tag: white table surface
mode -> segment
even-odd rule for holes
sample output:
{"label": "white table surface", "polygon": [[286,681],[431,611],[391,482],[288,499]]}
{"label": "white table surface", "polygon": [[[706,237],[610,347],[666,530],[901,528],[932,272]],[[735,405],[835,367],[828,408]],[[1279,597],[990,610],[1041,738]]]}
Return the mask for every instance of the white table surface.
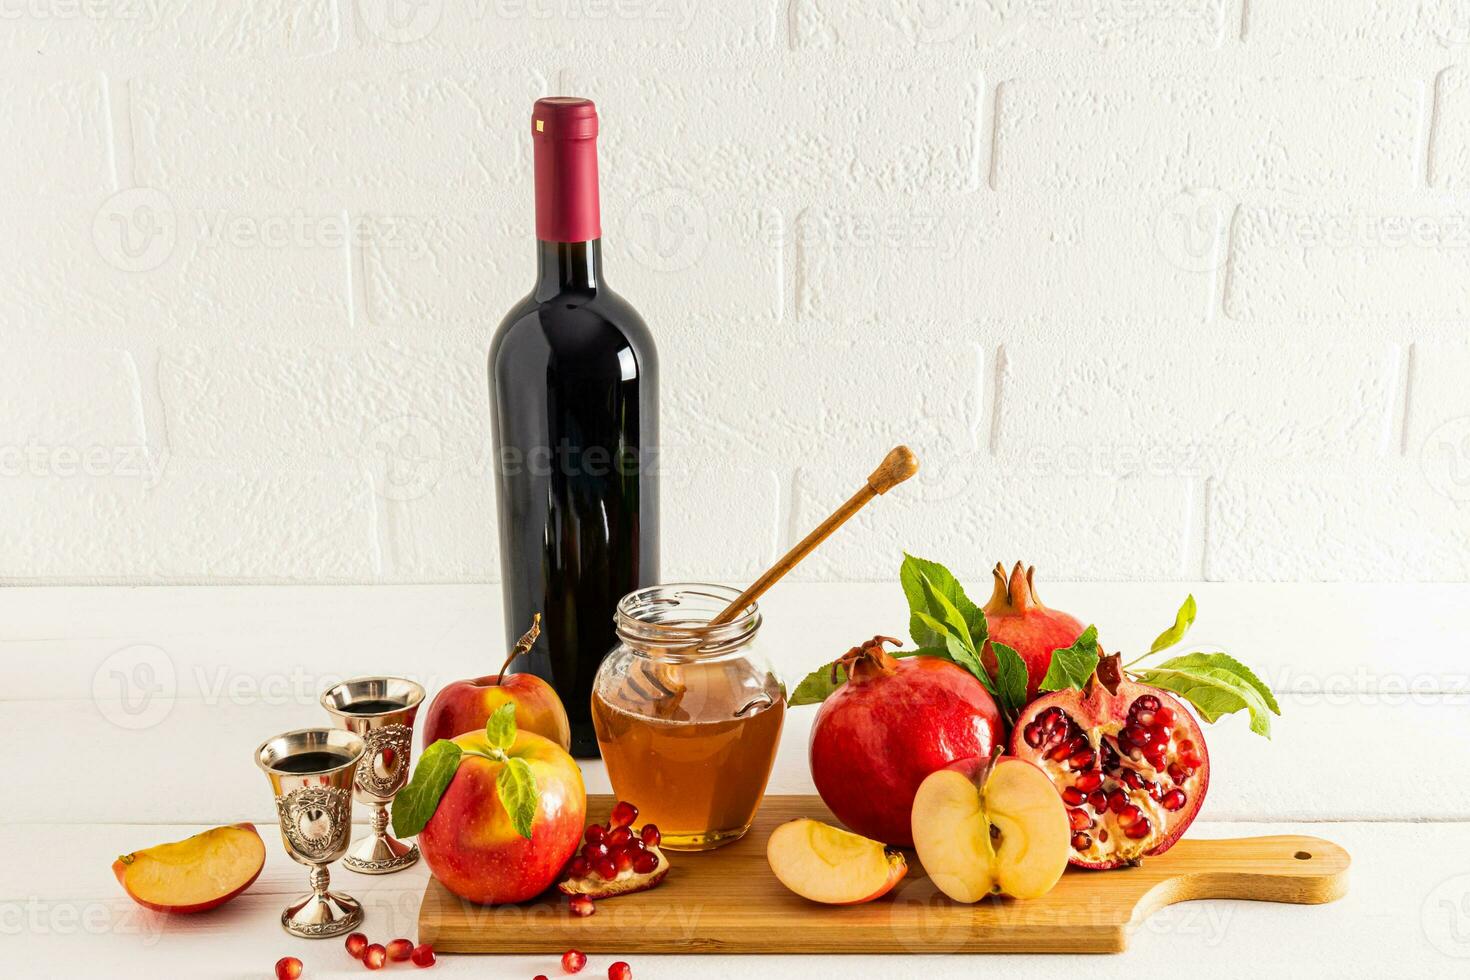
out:
{"label": "white table surface", "polygon": [[[276,919],[288,896],[304,891],[305,875],[279,848],[267,785],[251,761],[251,749],[269,734],[322,721],[315,694],[338,677],[386,671],[414,676],[430,687],[497,669],[502,657],[498,586],[397,587],[0,588],[0,734],[7,749],[6,819],[0,827],[0,975],[24,977],[268,977],[279,955],[300,956],[308,978],[362,975],[336,940],[313,942],[286,937]],[[1129,952],[1115,956],[852,956],[824,963],[815,957],[628,956],[637,978],[804,977],[833,969],[850,978],[1090,976],[1465,976],[1470,968],[1470,588],[1462,585],[1057,584],[1044,587],[1046,601],[1097,623],[1108,649],[1138,650],[1166,625],[1186,591],[1195,592],[1201,612],[1194,639],[1225,645],[1275,685],[1284,710],[1271,743],[1249,734],[1238,717],[1209,729],[1213,784],[1194,835],[1316,834],[1342,843],[1354,856],[1350,895],[1322,908],[1215,901],[1176,906],[1139,925]],[[270,856],[258,883],[231,904],[205,916],[167,917],[139,909],[122,894],[109,869],[115,855],[247,818],[258,822]],[[766,602],[765,648],[787,682],[876,632],[904,635],[906,616],[897,584],[840,585],[783,584]],[[426,871],[373,878],[334,869],[334,882],[364,902],[373,939],[412,936]],[[558,977],[558,948],[540,956],[442,956],[432,977]],[[804,748],[813,708],[792,710],[770,791],[811,792]],[[585,767],[590,791],[607,791],[605,774],[596,764]],[[602,977],[611,958],[598,956],[581,976]]]}

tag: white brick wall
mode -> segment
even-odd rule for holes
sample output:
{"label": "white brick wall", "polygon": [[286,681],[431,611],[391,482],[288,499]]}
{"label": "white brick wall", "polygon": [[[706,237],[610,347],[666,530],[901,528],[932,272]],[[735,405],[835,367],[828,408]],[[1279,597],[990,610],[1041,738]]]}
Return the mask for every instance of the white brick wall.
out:
{"label": "white brick wall", "polygon": [[1050,579],[1470,580],[1470,14],[1455,0],[988,0],[982,3],[822,0],[314,0],[169,4],[36,0],[0,24],[0,536],[0,582],[491,581],[499,576],[483,358],[499,315],[527,289],[533,265],[527,109],[541,93],[586,93],[601,105],[607,277],[647,315],[664,364],[664,569],[667,577],[744,581],[847,495],[891,443],[909,441],[924,459],[922,478],[875,505],[800,571],[806,579],[887,579],[904,548],[941,558],[974,579],[997,561],[1035,560]]}

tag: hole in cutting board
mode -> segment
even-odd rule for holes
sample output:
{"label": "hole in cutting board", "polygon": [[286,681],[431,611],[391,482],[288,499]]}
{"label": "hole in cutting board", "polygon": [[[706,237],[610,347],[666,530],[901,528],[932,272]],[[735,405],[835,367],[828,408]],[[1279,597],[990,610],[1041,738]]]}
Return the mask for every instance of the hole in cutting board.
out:
{"label": "hole in cutting board", "polygon": [[1294,856],[1297,860],[1309,860],[1313,857],[1311,853],[1304,851],[1297,851]]}

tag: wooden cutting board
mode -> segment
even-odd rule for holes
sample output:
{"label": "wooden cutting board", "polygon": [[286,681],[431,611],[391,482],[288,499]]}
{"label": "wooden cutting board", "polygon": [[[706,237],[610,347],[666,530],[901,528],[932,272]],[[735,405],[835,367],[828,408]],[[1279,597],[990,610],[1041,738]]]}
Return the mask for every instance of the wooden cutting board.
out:
{"label": "wooden cutting board", "polygon": [[[575,947],[589,953],[926,953],[1005,952],[1107,953],[1125,951],[1130,933],[1159,908],[1181,901],[1219,898],[1309,904],[1331,902],[1347,892],[1348,853],[1336,844],[1314,837],[1282,836],[1224,840],[1184,839],[1162,857],[1146,859],[1142,867],[1103,872],[1069,869],[1052,893],[1031,901],[991,898],[972,906],[955,903],[936,890],[911,852],[908,876],[887,897],[862,905],[839,907],[813,904],[787,891],[771,873],[764,854],[767,838],[777,824],[801,816],[835,822],[817,796],[769,796],[750,831],[742,840],[710,853],[670,853],[672,872],[657,889],[600,902],[591,918],[571,917],[565,898],[554,892],[523,905],[488,907],[463,902],[431,878],[419,911],[419,938],[445,953],[542,953]],[[604,822],[613,800],[605,796],[589,798],[589,819]]]}

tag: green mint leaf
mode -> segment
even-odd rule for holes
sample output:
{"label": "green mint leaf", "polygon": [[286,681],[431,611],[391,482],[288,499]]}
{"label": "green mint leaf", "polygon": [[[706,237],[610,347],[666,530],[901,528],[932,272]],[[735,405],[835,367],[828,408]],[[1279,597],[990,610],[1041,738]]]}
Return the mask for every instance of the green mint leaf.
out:
{"label": "green mint leaf", "polygon": [[[804,677],[787,699],[787,704],[792,707],[822,702],[847,680],[845,669],[839,664],[836,669],[837,679],[833,680],[833,664],[829,663],[813,671]],[[891,651],[890,656],[899,659],[916,656],[932,656],[944,659],[950,659],[946,650],[936,647],[928,647],[915,649]]]}
{"label": "green mint leaf", "polygon": [[457,771],[462,754],[460,746],[449,740],[442,739],[433,743],[420,755],[410,781],[395,797],[391,811],[393,831],[397,837],[414,836],[421,832],[432,817],[443,795]]}
{"label": "green mint leaf", "polygon": [[510,758],[505,761],[497,778],[497,794],[510,819],[515,830],[523,838],[530,839],[538,802],[538,793],[533,772],[527,762],[520,758]]}
{"label": "green mint leaf", "polygon": [[1073,688],[1081,690],[1097,668],[1099,660],[1096,626],[1089,626],[1070,647],[1057,649],[1053,652],[1049,668],[1039,686],[1039,691],[1053,691]]}
{"label": "green mint leaf", "polygon": [[486,735],[491,748],[504,752],[509,750],[515,742],[517,729],[515,721],[516,709],[514,702],[507,702],[494,711],[487,720]]}
{"label": "green mint leaf", "polygon": [[1212,723],[1222,716],[1244,709],[1249,712],[1251,732],[1270,738],[1270,714],[1280,715],[1280,708],[1272,692],[1250,669],[1224,653],[1190,653],[1139,672],[1136,676],[1139,682],[1174,692],[1190,702],[1205,721]]}
{"label": "green mint leaf", "polygon": [[1186,599],[1177,612],[1175,622],[1172,627],[1164,631],[1154,640],[1149,652],[1151,654],[1175,645],[1181,641],[1195,620],[1197,609],[1195,600],[1191,593]]}
{"label": "green mint leaf", "polygon": [[[988,634],[984,612],[970,600],[957,580],[943,565],[906,554],[900,569],[900,582],[912,612],[922,611],[932,615],[931,606],[924,585],[925,578],[932,589],[945,596],[960,613],[973,648],[978,650]],[[921,647],[943,645],[942,637],[938,636],[917,617],[911,617],[910,628],[911,636],[916,646]]]}
{"label": "green mint leaf", "polygon": [[997,668],[995,681],[996,691],[1002,711],[1011,716],[1026,704],[1028,674],[1025,662],[1011,646],[992,641],[992,648],[996,656]]}

